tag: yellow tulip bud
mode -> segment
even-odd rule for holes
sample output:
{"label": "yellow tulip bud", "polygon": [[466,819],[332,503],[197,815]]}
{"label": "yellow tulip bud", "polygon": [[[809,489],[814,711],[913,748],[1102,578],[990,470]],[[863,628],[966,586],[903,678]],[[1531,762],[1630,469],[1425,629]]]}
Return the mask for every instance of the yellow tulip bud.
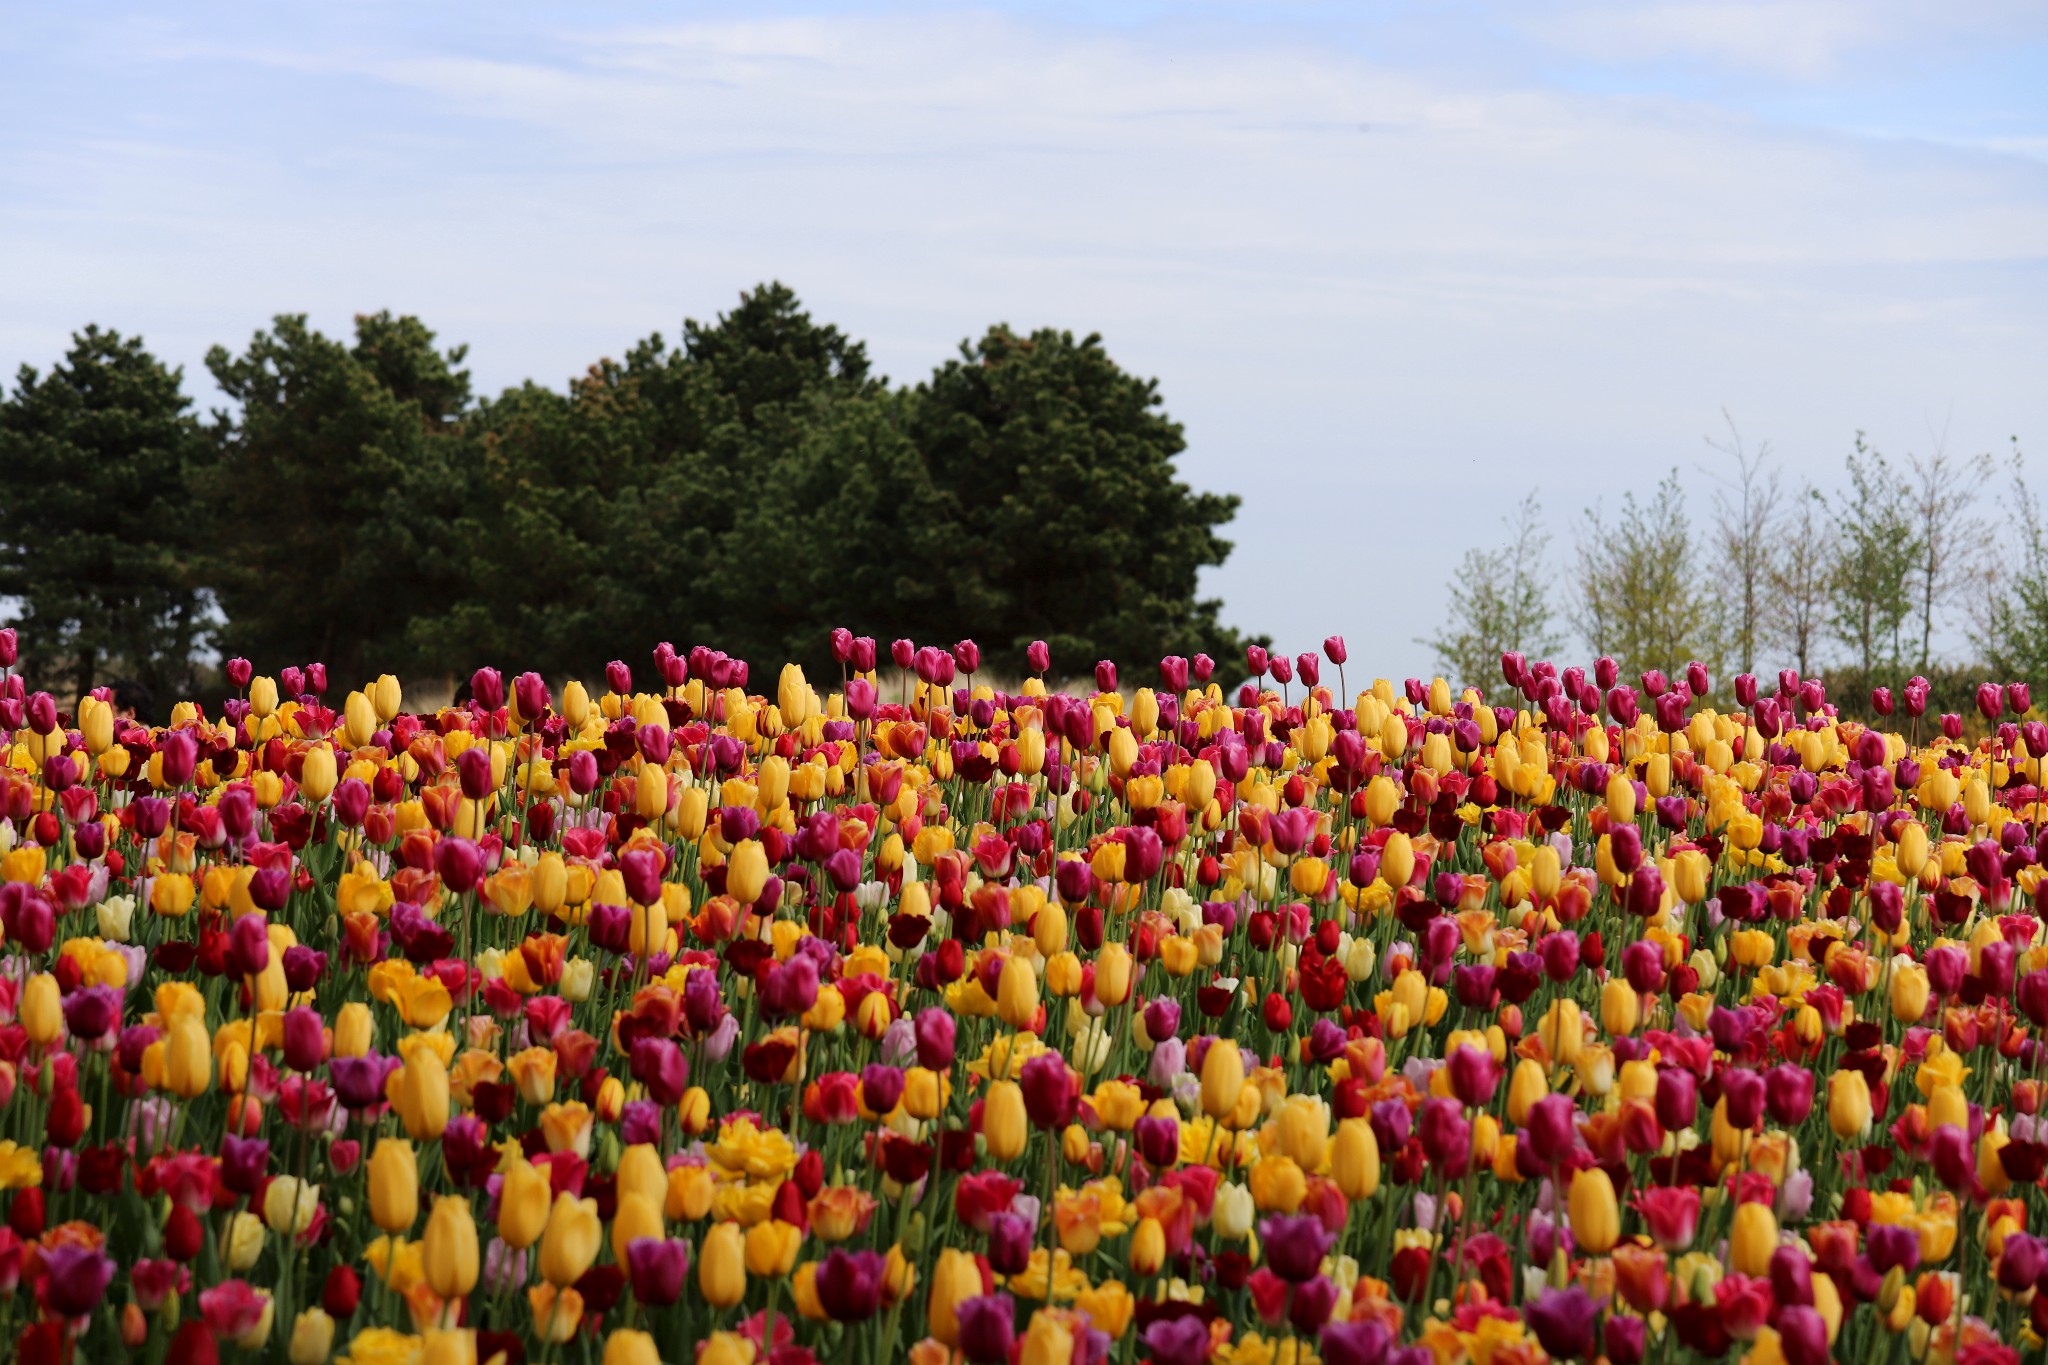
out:
{"label": "yellow tulip bud", "polygon": [[1026,1030],[1034,1022],[1039,1006],[1039,989],[1036,972],[1029,961],[1019,957],[1012,957],[1003,963],[999,978],[997,1006],[1000,1017],[1014,1030]]}
{"label": "yellow tulip bud", "polygon": [[1751,1201],[1737,1206],[1729,1236],[1730,1267],[1735,1273],[1759,1277],[1768,1276],[1770,1259],[1779,1242],[1779,1230],[1773,1211],[1768,1204]]}
{"label": "yellow tulip bud", "polygon": [[1212,1041],[1203,1059],[1200,1083],[1200,1099],[1203,1111],[1212,1118],[1219,1119],[1231,1114],[1237,1107],[1245,1079],[1242,1051],[1233,1039],[1220,1038]]}
{"label": "yellow tulip bud", "polygon": [[1837,1137],[1845,1141],[1862,1135],[1869,1130],[1873,1117],[1873,1103],[1868,1083],[1861,1070],[1845,1069],[1834,1073],[1828,1081],[1828,1118],[1831,1129]]}
{"label": "yellow tulip bud", "polygon": [[1617,1201],[1612,1182],[1605,1172],[1596,1166],[1577,1171],[1572,1181],[1568,1198],[1569,1221],[1579,1248],[1591,1255],[1605,1255],[1619,1241],[1620,1223]]}
{"label": "yellow tulip bud", "polygon": [[621,1328],[612,1332],[605,1345],[600,1365],[662,1365],[660,1354],[651,1336],[645,1331]]}
{"label": "yellow tulip bud", "polygon": [[332,1317],[322,1308],[316,1306],[299,1313],[294,1323],[287,1350],[287,1357],[291,1365],[325,1365],[332,1353],[336,1325]]}
{"label": "yellow tulip bud", "polygon": [[1362,1118],[1350,1118],[1339,1122],[1330,1151],[1331,1173],[1341,1192],[1350,1200],[1371,1198],[1378,1187],[1380,1176],[1380,1155],[1376,1138],[1368,1122]]}
{"label": "yellow tulip bud", "polygon": [[469,1201],[460,1196],[444,1196],[436,1200],[424,1234],[423,1260],[427,1281],[437,1295],[445,1299],[464,1298],[475,1286],[480,1273],[479,1243]]}
{"label": "yellow tulip bud", "polygon": [[183,1099],[192,1099],[203,1093],[211,1083],[213,1058],[207,1030],[199,1020],[188,1014],[179,1016],[172,1021],[165,1039],[164,1072],[166,1088]]}
{"label": "yellow tulip bud", "polygon": [[1600,1014],[1603,1029],[1615,1037],[1626,1037],[1634,1032],[1640,1020],[1640,1000],[1636,991],[1625,978],[1617,976],[1609,979],[1602,988]]}
{"label": "yellow tulip bud", "polygon": [[60,989],[56,978],[51,973],[39,973],[30,977],[20,997],[18,1015],[31,1043],[46,1046],[55,1042],[61,1034],[63,1026]]}
{"label": "yellow tulip bud", "polygon": [[750,905],[759,898],[766,885],[769,874],[769,867],[764,848],[758,840],[744,839],[735,845],[726,863],[726,892],[742,905]]}
{"label": "yellow tulip bud", "polygon": [[523,1250],[539,1239],[549,1220],[552,1192],[550,1180],[523,1157],[518,1157],[504,1177],[499,1200],[498,1234],[514,1250]]}
{"label": "yellow tulip bud", "polygon": [[427,1141],[440,1137],[447,1125],[450,1114],[450,1085],[447,1069],[439,1054],[430,1048],[415,1048],[397,1075],[397,1094],[393,1100],[409,1135],[416,1140]]}
{"label": "yellow tulip bud", "polygon": [[662,1216],[662,1205],[666,1193],[665,1180],[660,1191],[654,1199],[637,1190],[620,1189],[612,1227],[611,1242],[616,1264],[626,1265],[626,1251],[633,1241],[642,1238],[660,1239],[665,1231]]}
{"label": "yellow tulip bud", "polygon": [[747,1272],[743,1230],[737,1222],[722,1222],[713,1226],[706,1234],[698,1261],[700,1293],[707,1304],[723,1310],[737,1305],[745,1295]]}
{"label": "yellow tulip bud", "polygon": [[978,1264],[970,1253],[955,1247],[941,1249],[932,1273],[927,1303],[927,1327],[930,1335],[948,1346],[957,1346],[959,1340],[958,1305],[968,1299],[982,1296],[983,1288]]}
{"label": "yellow tulip bud", "polygon": [[1510,1079],[1508,1099],[1508,1116],[1517,1127],[1525,1124],[1529,1108],[1549,1093],[1549,1083],[1541,1065],[1532,1058],[1524,1057],[1518,1061]]}
{"label": "yellow tulip bud", "polygon": [[594,1262],[603,1241],[602,1228],[595,1199],[577,1199],[565,1192],[557,1197],[541,1239],[539,1268],[543,1278],[558,1288],[574,1284]]}
{"label": "yellow tulip bud", "polygon": [[299,789],[313,802],[323,801],[333,792],[338,780],[336,759],[333,749],[323,742],[308,750],[304,757]]}
{"label": "yellow tulip bud", "polygon": [[792,1271],[802,1238],[801,1229],[772,1217],[747,1229],[744,1239],[744,1252],[747,1270],[750,1275],[766,1278],[786,1277]]}
{"label": "yellow tulip bud", "polygon": [[412,1144],[402,1139],[382,1138],[373,1150],[368,1169],[372,1220],[389,1235],[397,1236],[410,1230],[417,1218],[419,1192],[417,1162]]}
{"label": "yellow tulip bud", "polygon": [[1003,1080],[992,1083],[983,1104],[982,1119],[984,1136],[989,1156],[1000,1163],[1012,1160],[1023,1153],[1028,1135],[1028,1119],[1020,1086],[1014,1081]]}

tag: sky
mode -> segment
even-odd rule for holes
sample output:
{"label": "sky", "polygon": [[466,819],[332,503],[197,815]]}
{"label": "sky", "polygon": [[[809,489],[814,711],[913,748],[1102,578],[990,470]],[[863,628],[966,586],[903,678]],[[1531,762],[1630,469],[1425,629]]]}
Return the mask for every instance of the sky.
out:
{"label": "sky", "polygon": [[1342,632],[1359,673],[1427,672],[1457,560],[1536,489],[1547,516],[1554,602],[1570,594],[1570,549],[1587,512],[1678,468],[1702,517],[1711,499],[1709,436],[1768,443],[1788,479],[1832,483],[1858,431],[1892,456],[2048,446],[2048,8],[2029,0],[1562,0],[924,5],[385,4],[7,6],[0,32],[0,380],[53,361],[86,322],[140,334],[212,404],[202,356],[295,311],[332,333],[379,307],[418,314],[468,358],[485,392],[531,378],[558,385],[639,338],[728,310],[751,284],[782,279],[820,316],[866,342],[881,372],[913,383],[992,323],[1098,332],[1122,366],[1155,379],[1188,440],[1183,479],[1242,497],[1230,560],[1203,580],[1227,619],[1296,652]]}

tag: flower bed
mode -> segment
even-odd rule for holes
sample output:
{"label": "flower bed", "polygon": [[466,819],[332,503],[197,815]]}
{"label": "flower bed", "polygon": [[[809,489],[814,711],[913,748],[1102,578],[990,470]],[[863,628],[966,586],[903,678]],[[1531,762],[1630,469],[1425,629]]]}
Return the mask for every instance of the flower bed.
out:
{"label": "flower bed", "polygon": [[1503,1365],[1548,1359],[2017,1360],[2048,1326],[2048,1244],[2039,1239],[2048,943],[2037,942],[2047,734],[2021,685],[1980,689],[1985,738],[1969,743],[1905,688],[1895,734],[1838,719],[1817,683],[1735,679],[1731,710],[1712,706],[1705,669],[1623,687],[1610,660],[1589,675],[1508,656],[1492,696],[1414,681],[1347,692],[1343,641],[1290,661],[1251,652],[1248,683],[1227,694],[1207,658],[1162,660],[1157,687],[1123,689],[1107,663],[1085,696],[978,683],[975,647],[892,649],[902,682],[878,683],[876,643],[838,632],[831,687],[785,667],[767,695],[716,651],[657,649],[650,676],[613,663],[599,691],[479,670],[464,705],[416,715],[391,677],[336,695],[317,665],[262,678],[231,662],[232,698],[144,728],[88,695],[72,717],[13,675],[0,681],[0,1200],[0,1326],[19,1360],[478,1361],[1124,1365]]}

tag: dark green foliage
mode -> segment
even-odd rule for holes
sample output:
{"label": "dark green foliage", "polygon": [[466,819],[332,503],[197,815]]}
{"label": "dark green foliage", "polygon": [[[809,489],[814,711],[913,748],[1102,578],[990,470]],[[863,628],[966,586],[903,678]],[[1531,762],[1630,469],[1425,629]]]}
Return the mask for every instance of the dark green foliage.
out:
{"label": "dark green foliage", "polygon": [[1196,600],[1198,570],[1223,561],[1232,547],[1215,532],[1235,515],[1237,497],[1195,492],[1175,478],[1172,459],[1186,447],[1180,426],[1161,413],[1156,383],[1126,374],[1106,355],[1099,338],[1045,329],[1024,338],[997,326],[917,389],[910,407],[913,438],[944,508],[943,592],[916,624],[933,640],[976,635],[998,669],[1018,670],[1027,643],[1045,638],[1061,671],[1082,673],[1100,657],[1145,664],[1171,652],[1234,655],[1243,642],[1217,621],[1221,602]]}
{"label": "dark green foliage", "polygon": [[766,668],[791,658],[827,671],[831,628],[943,644],[978,637],[993,668],[1017,672],[1028,640],[1049,639],[1059,669],[1079,675],[1104,656],[1142,667],[1166,652],[1234,654],[1241,643],[1195,595],[1198,570],[1222,561],[1235,499],[1193,492],[1173,477],[1182,432],[1160,410],[1155,385],[1120,371],[1095,337],[993,330],[918,388],[896,388],[872,372],[863,346],[809,316],[789,289],[771,283],[710,324],[685,323],[681,348],[651,337],[558,390],[530,383],[474,401],[461,347],[443,352],[418,318],[359,316],[352,344],[282,315],[237,354],[216,346],[206,365],[231,405],[206,428],[189,415],[178,381],[132,342],[90,331],[47,381],[27,371],[0,424],[10,498],[0,521],[0,593],[18,598],[28,668],[69,693],[103,680],[115,660],[165,695],[187,691],[207,621],[223,655],[247,655],[261,672],[318,660],[351,684],[380,673],[461,674],[480,663],[590,678],[614,655],[638,662],[655,641],[712,645]]}
{"label": "dark green foliage", "polygon": [[14,598],[7,623],[19,625],[23,667],[33,683],[72,696],[125,675],[164,697],[191,688],[194,654],[203,642],[207,614],[196,553],[213,531],[195,493],[195,476],[207,460],[208,442],[181,389],[181,374],[151,357],[140,339],[88,327],[46,376],[25,366],[0,411],[0,598]]}
{"label": "dark green foliage", "polygon": [[354,347],[309,329],[303,316],[281,316],[238,357],[217,346],[207,354],[208,369],[239,411],[215,414],[216,459],[206,481],[210,574],[227,621],[220,638],[224,653],[248,655],[263,670],[320,659],[346,680],[413,668],[420,662],[407,628],[412,617],[462,589],[467,575],[449,552],[447,524],[460,505],[461,423],[470,395],[460,347],[444,355],[433,350],[433,334],[416,320],[381,314],[357,318]]}

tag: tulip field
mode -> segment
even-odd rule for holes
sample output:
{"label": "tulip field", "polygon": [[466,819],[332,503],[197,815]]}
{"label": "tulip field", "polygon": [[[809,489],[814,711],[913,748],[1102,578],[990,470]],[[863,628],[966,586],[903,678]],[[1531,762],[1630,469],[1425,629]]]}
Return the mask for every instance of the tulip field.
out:
{"label": "tulip field", "polygon": [[2048,1009],[2046,724],[2022,683],[1985,683],[1971,717],[1929,715],[1921,685],[1864,699],[1882,729],[1842,718],[1819,680],[1565,668],[1508,654],[1488,687],[1347,678],[1343,640],[1302,655],[1093,665],[1093,684],[1060,686],[1042,644],[1015,692],[982,674],[976,645],[887,647],[835,631],[830,679],[665,645],[589,684],[478,669],[460,705],[417,708],[398,682],[228,662],[223,697],[179,702],[163,728],[118,715],[104,691],[66,704],[0,671],[0,1353],[18,1362],[724,1365],[1532,1365],[1543,1360],[1995,1363],[2040,1358],[2048,1325]]}

